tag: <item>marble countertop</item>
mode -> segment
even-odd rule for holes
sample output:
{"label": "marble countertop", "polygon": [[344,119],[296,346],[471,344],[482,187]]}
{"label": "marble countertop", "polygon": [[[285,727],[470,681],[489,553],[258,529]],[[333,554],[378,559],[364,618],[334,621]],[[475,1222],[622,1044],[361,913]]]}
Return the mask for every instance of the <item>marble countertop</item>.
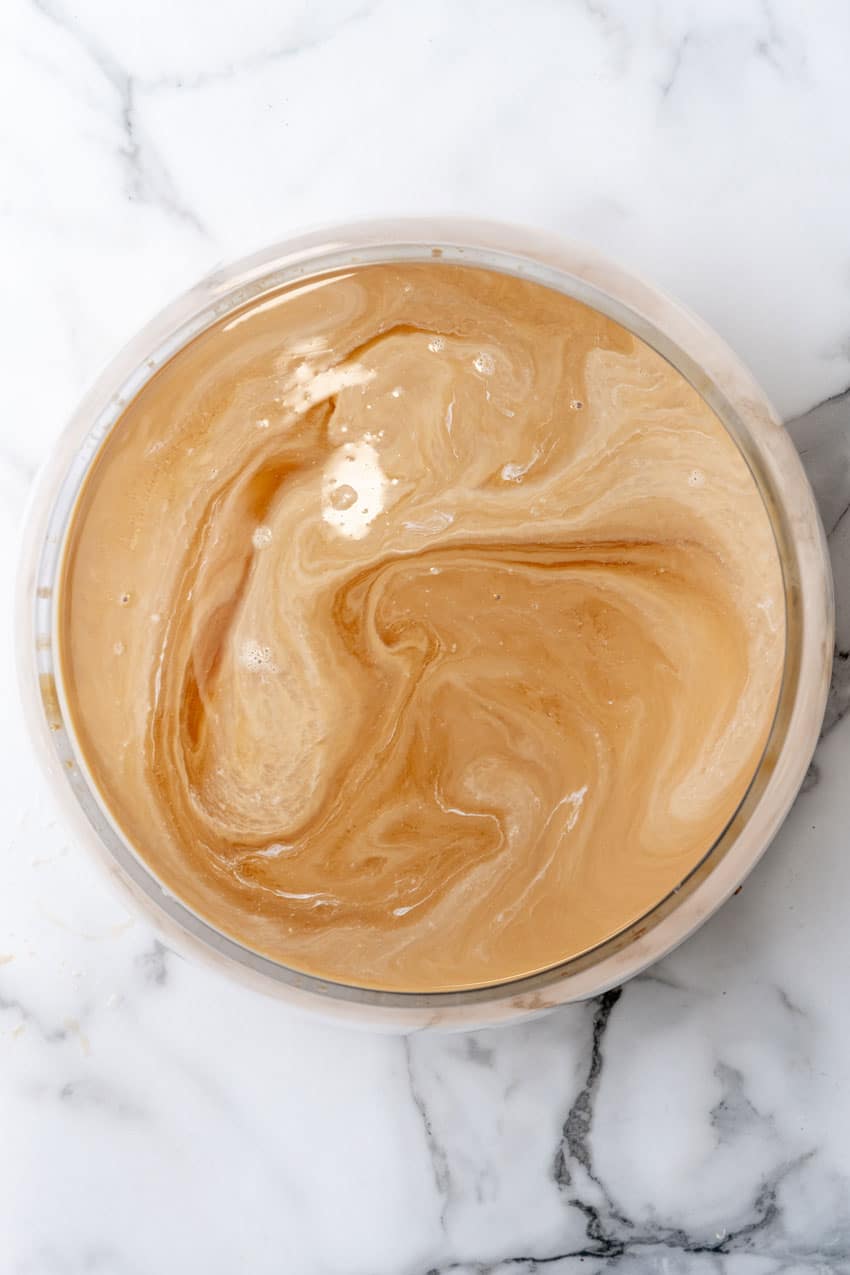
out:
{"label": "marble countertop", "polygon": [[0,933],[0,1272],[4,1275],[435,1275],[560,1275],[607,1270],[750,1274],[850,1270],[850,923],[850,717],[850,405],[850,180],[846,136],[850,105],[850,12],[840,0],[513,0],[204,3],[200,0],[6,0],[0,7],[0,345],[0,570],[9,613],[18,523],[33,474],[87,382],[144,319],[211,266],[309,224],[364,215],[435,210],[509,218],[586,239],[664,286],[710,321],[746,359],[790,423],[820,498],[838,580],[838,656],[825,736],[804,791],[776,843],[740,893],[690,943],[623,990],[518,1027],[468,1035],[391,1038],[352,1033],[309,1021],[173,956],[121,905],[60,824],[33,763],[16,702],[8,622],[2,626]]}

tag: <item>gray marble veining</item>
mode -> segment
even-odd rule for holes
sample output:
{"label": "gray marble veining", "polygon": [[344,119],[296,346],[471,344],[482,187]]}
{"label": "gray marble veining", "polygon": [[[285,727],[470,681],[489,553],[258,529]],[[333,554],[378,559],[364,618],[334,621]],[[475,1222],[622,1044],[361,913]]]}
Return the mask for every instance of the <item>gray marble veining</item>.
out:
{"label": "gray marble veining", "polygon": [[0,388],[0,570],[10,598],[18,524],[31,478],[84,387],[117,346],[170,297],[217,263],[314,222],[428,209],[512,218],[588,240],[691,304],[749,361],[790,426],[822,508],[836,580],[839,631],[827,727],[808,782],[777,842],[742,890],[701,932],[653,971],[596,1001],[496,1032],[398,1039],[344,1032],[292,1014],[172,955],[115,898],[57,820],[32,761],[15,700],[9,625],[3,629],[0,791],[5,812],[0,897],[0,1272],[4,1275],[143,1275],[203,1271],[205,1275],[590,1275],[771,1275],[850,1271],[850,1035],[844,1010],[850,958],[850,785],[850,269],[850,167],[845,163],[850,13],[838,0],[807,8],[793,1],[545,0],[529,5],[352,3],[203,5],[197,0],[124,7],[97,0],[11,0],[0,8],[0,244],[5,249],[0,334],[6,356]]}

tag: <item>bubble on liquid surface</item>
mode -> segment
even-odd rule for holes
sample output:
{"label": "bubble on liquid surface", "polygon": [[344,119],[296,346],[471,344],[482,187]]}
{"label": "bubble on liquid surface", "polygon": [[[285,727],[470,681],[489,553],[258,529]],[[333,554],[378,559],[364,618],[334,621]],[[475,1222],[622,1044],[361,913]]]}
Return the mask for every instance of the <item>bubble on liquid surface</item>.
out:
{"label": "bubble on liquid surface", "polygon": [[695,469],[690,472],[688,479],[688,483],[693,487],[702,487],[705,482],[705,478],[703,472],[697,469]]}
{"label": "bubble on liquid surface", "polygon": [[327,462],[322,482],[322,516],[325,522],[341,535],[353,539],[361,539],[368,534],[371,523],[383,511],[389,484],[381,466],[378,452],[373,443],[365,438],[353,443],[346,443],[337,449]]}
{"label": "bubble on liquid surface", "polygon": [[344,483],[335,488],[330,494],[330,503],[334,509],[340,511],[349,509],[358,501],[358,493],[352,486]]}
{"label": "bubble on liquid surface", "polygon": [[428,341],[428,350],[435,353],[442,352],[445,348],[446,343],[444,338],[440,336],[437,336]]}
{"label": "bubble on liquid surface", "polygon": [[267,546],[272,540],[273,534],[270,528],[264,525],[258,525],[254,530],[252,537],[253,546],[257,549]]}
{"label": "bubble on liquid surface", "polygon": [[273,672],[278,670],[273,661],[271,648],[251,639],[246,639],[241,645],[239,656],[239,661],[241,665],[250,671],[259,672]]}
{"label": "bubble on liquid surface", "polygon": [[485,352],[480,352],[473,360],[473,366],[479,374],[487,376],[491,375],[495,369],[495,363],[493,357],[489,354]]}

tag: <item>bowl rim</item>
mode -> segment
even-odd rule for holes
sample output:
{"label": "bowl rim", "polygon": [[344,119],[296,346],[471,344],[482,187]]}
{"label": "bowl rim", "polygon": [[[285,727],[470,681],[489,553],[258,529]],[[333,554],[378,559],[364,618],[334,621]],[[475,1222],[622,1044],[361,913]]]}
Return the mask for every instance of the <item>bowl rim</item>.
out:
{"label": "bowl rim", "polygon": [[[734,891],[767,847],[801,785],[819,734],[831,672],[834,618],[829,561],[817,506],[796,451],[763,392],[721,339],[683,307],[585,245],[507,224],[452,218],[406,218],[338,224],[289,238],[212,272],[160,311],[110,362],[78,406],[35,482],[25,525],[16,598],[16,645],[20,689],[36,750],[66,817],[176,946],[201,952],[267,989],[331,1011],[343,1005],[345,1016],[368,1009],[385,1021],[476,1023],[595,995],[639,972],[686,938]],[[624,929],[575,957],[514,980],[448,991],[412,992],[364,988],[303,973],[266,957],[219,931],[168,890],[121,832],[90,774],[75,735],[55,652],[59,584],[66,538],[78,494],[94,458],[125,406],[168,359],[197,334],[247,302],[299,280],[344,267],[397,261],[434,261],[500,270],[562,291],[624,325],[671,363],[707,402],[738,444],[763,498],[776,538],[785,590],[786,654],[778,703],[763,757],[734,816],[700,861],[672,891]]]}

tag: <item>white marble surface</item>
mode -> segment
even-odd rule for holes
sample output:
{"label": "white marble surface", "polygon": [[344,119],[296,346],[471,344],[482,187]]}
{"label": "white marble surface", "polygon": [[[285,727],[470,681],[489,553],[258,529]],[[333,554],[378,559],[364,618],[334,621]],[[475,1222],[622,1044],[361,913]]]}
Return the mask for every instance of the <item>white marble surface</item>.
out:
{"label": "white marble surface", "polygon": [[850,722],[840,722],[850,683],[850,165],[850,12],[841,0],[429,0],[303,2],[182,0],[4,0],[0,7],[0,511],[2,592],[9,613],[17,523],[32,475],[81,391],[112,352],[154,309],[212,265],[310,223],[388,212],[454,211],[512,218],[590,240],[690,303],[739,349],[794,427],[821,499],[838,572],[840,651],[829,725],[810,784],[764,863],[718,917],[658,969],[608,997],[514,1029],[452,1037],[378,1038],[319,1026],[171,956],[118,903],[57,821],[31,759],[16,703],[8,622],[2,629],[0,789],[5,816],[0,869],[0,1274],[5,1275],[427,1275],[559,1275],[606,1270],[752,1274],[850,1270],[850,855]]}

